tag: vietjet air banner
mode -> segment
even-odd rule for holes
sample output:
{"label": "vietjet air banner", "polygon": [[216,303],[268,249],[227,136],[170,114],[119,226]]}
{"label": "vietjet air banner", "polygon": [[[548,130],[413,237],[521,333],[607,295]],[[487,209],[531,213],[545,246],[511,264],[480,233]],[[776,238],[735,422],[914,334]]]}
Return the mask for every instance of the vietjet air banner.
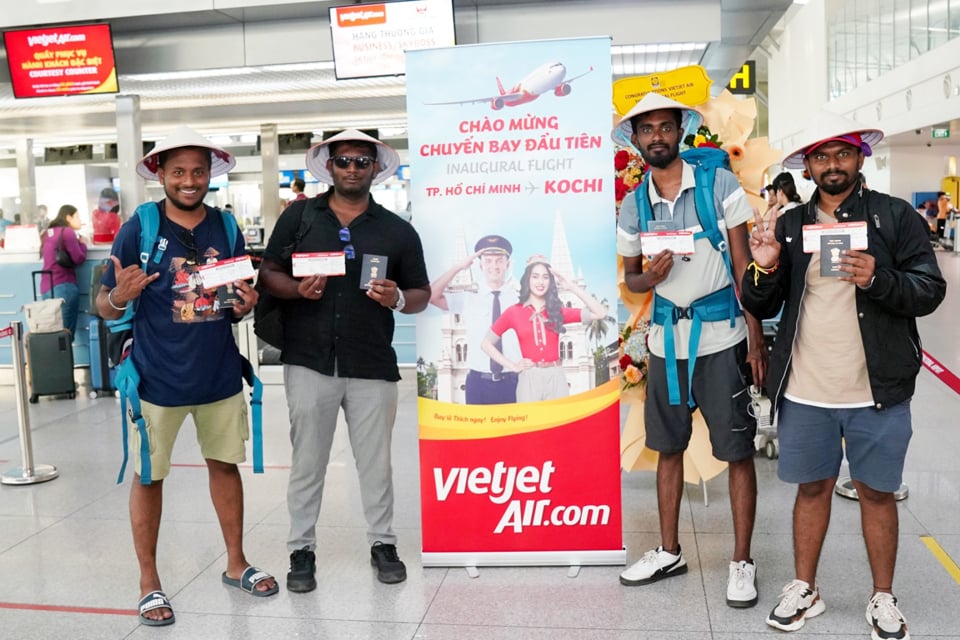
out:
{"label": "vietjet air banner", "polygon": [[432,291],[431,304],[417,319],[423,560],[425,565],[545,564],[623,564],[621,529],[617,325],[612,313],[617,299],[614,198],[612,176],[610,42],[606,37],[417,50],[406,53],[412,222],[422,237]]}

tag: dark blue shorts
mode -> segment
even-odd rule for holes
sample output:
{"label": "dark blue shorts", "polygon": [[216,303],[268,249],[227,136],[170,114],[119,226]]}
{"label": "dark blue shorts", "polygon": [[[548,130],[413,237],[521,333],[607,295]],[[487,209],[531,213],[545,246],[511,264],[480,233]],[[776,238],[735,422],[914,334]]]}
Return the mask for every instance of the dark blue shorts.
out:
{"label": "dark blue shorts", "polygon": [[[733,462],[752,457],[755,452],[756,421],[748,412],[750,401],[746,381],[741,372],[741,366],[745,361],[748,344],[744,341],[723,351],[697,358],[693,378],[693,395],[708,427],[714,457],[722,461]],[[647,448],[666,454],[682,452],[687,448],[692,432],[692,411],[687,404],[687,360],[677,360],[681,402],[678,406],[669,404],[664,359],[650,355],[648,365],[648,382],[644,413]]]}
{"label": "dark blue shorts", "polygon": [[780,451],[778,473],[781,480],[793,483],[804,483],[837,478],[844,455],[844,441],[851,478],[879,492],[894,492],[900,488],[905,458],[912,431],[909,400],[883,410],[872,407],[836,409],[812,406],[784,399],[779,407],[777,428]]}

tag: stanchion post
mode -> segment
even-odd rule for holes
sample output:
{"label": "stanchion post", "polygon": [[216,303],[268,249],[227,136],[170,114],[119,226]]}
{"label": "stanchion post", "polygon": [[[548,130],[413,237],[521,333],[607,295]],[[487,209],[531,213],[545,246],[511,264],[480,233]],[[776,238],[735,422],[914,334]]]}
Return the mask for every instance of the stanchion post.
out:
{"label": "stanchion post", "polygon": [[0,483],[10,485],[25,485],[41,483],[57,478],[59,473],[55,466],[42,464],[35,465],[33,461],[32,442],[28,408],[25,369],[23,355],[23,330],[21,321],[13,321],[7,330],[2,331],[0,337],[10,336],[12,340],[11,349],[13,366],[21,451],[22,466],[4,473],[0,479]]}

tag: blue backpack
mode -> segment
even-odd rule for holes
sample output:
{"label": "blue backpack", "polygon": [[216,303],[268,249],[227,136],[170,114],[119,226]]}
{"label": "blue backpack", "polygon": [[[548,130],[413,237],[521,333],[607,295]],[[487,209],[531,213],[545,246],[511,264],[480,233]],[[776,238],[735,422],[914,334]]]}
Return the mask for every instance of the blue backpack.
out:
{"label": "blue backpack", "polygon": [[[696,212],[702,231],[695,234],[694,239],[707,238],[715,250],[721,252],[731,284],[724,288],[694,301],[689,307],[679,307],[655,291],[651,322],[664,326],[664,338],[665,364],[670,405],[680,405],[679,379],[677,367],[674,329],[675,323],[681,319],[692,320],[688,351],[688,406],[693,408],[696,404],[692,391],[693,375],[702,326],[702,322],[714,322],[729,319],[731,328],[735,326],[736,318],[742,314],[734,285],[735,279],[729,249],[718,226],[714,188],[717,168],[730,169],[729,156],[721,149],[704,147],[686,150],[679,156],[694,167],[695,185],[694,195]],[[634,192],[641,231],[646,232],[653,215],[648,192],[652,172],[648,172],[643,181]]]}
{"label": "blue backpack", "polygon": [[[152,483],[152,472],[146,424],[142,414],[139,393],[140,376],[131,357],[124,357],[117,366],[116,384],[121,400],[121,423],[123,438],[123,459],[117,482],[122,483],[128,459],[128,443],[127,402],[130,406],[129,418],[137,425],[140,437],[141,484],[148,485]],[[146,272],[152,255],[154,263],[159,264],[167,247],[166,239],[158,239],[160,219],[158,207],[153,201],[139,205],[133,215],[139,217],[141,226],[139,257],[142,269]],[[242,356],[242,373],[251,390],[252,428],[252,449],[254,473],[263,473],[262,416],[262,383],[254,373],[252,364]],[[122,317],[106,322],[111,333],[131,332],[137,304],[130,303]],[[220,213],[227,234],[231,257],[239,231],[236,221],[232,216]]]}

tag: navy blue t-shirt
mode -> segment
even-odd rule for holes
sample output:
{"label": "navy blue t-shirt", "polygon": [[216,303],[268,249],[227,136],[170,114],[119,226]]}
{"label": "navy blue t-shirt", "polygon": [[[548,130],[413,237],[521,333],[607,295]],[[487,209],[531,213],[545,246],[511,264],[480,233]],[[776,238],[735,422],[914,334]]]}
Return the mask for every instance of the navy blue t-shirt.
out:
{"label": "navy blue t-shirt", "polygon": [[[134,322],[132,358],[141,377],[140,398],[159,406],[179,406],[211,403],[233,396],[242,390],[241,358],[232,334],[231,311],[220,309],[215,290],[204,290],[197,274],[197,265],[244,254],[243,238],[238,234],[233,252],[228,250],[228,237],[220,212],[207,207],[207,217],[190,232],[161,215],[157,243],[167,243],[159,263],[154,262],[155,251],[149,261],[148,272],[161,274],[139,296]],[[122,226],[110,251],[123,265],[140,264],[140,220],[135,215]],[[109,288],[117,286],[112,260],[104,272],[100,283]]]}

